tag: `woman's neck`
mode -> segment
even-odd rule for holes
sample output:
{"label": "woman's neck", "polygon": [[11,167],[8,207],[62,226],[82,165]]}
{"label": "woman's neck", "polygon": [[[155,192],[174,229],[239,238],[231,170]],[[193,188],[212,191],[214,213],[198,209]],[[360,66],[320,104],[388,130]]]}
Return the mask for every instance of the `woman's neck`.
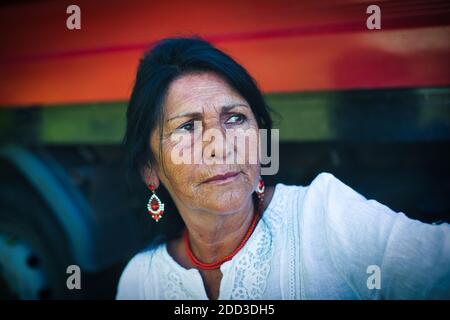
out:
{"label": "woman's neck", "polygon": [[[246,207],[238,212],[224,216],[210,215],[204,213],[181,211],[186,225],[189,232],[189,237],[191,248],[195,256],[201,261],[206,263],[210,263],[224,257],[237,248],[240,242],[249,228],[253,217],[253,202],[251,198]],[[170,255],[181,265],[186,268],[190,268],[194,267],[190,261],[186,253],[186,249],[182,237],[169,242],[167,248]],[[270,203],[274,191],[274,187],[266,187],[264,201],[260,208],[262,214]]]}
{"label": "woman's neck", "polygon": [[244,207],[240,210],[234,213],[223,215],[199,213],[191,213],[185,221],[189,234],[190,245],[193,253],[199,260],[206,263],[210,263],[224,257],[234,251],[238,247],[251,225],[255,212],[255,206],[251,197]]}

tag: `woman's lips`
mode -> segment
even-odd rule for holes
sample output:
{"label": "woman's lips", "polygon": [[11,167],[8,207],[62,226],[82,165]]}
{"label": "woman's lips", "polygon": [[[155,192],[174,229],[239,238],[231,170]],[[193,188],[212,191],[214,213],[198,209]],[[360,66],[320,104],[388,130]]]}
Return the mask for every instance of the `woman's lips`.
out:
{"label": "woman's lips", "polygon": [[234,180],[239,174],[239,172],[229,172],[222,175],[218,175],[211,177],[204,181],[204,183],[219,184],[221,184],[229,182]]}

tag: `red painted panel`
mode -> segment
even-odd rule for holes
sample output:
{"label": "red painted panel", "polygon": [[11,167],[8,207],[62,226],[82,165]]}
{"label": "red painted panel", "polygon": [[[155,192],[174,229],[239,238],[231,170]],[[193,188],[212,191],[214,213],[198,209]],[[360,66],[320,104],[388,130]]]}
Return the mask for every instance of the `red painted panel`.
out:
{"label": "red painted panel", "polygon": [[450,84],[449,66],[450,40],[450,4],[445,1],[382,1],[376,3],[381,6],[382,30],[370,31],[366,29],[366,6],[372,2],[351,0],[339,1],[236,1],[135,1],[76,1],[81,8],[82,30],[70,31],[65,27],[66,7],[73,2],[57,1],[27,3],[16,6],[5,6],[0,8],[0,106],[12,106],[126,100],[129,95],[139,57],[155,40],[173,35],[199,34],[231,54],[249,70],[265,92],[284,92],[314,90],[333,90],[359,88],[446,86]]}

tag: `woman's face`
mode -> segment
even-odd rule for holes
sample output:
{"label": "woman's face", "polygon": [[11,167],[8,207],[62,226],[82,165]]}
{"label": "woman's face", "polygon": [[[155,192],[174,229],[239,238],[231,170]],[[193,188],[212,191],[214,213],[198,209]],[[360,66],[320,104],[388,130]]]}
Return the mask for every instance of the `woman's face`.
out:
{"label": "woman's face", "polygon": [[[166,96],[164,107],[164,121],[162,141],[160,142],[159,127],[154,130],[151,136],[151,149],[157,160],[156,174],[169,192],[179,209],[202,210],[219,214],[232,213],[246,206],[258,182],[260,166],[257,155],[258,133],[258,125],[251,109],[247,102],[219,76],[213,73],[186,74],[171,83]],[[230,133],[242,137],[243,134],[253,138],[244,143],[238,139],[229,139]],[[213,176],[228,174],[229,178],[212,181],[207,181]],[[184,162],[175,160],[178,155],[183,155]],[[162,153],[161,160],[158,156],[160,148]]]}

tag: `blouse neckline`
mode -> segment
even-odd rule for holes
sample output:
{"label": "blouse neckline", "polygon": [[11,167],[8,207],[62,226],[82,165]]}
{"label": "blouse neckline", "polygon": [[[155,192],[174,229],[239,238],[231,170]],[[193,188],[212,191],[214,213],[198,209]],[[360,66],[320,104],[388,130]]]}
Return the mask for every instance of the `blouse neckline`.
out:
{"label": "blouse neckline", "polygon": [[[221,271],[223,276],[220,284],[219,299],[223,299],[224,292],[228,288],[225,288],[228,281],[223,281],[227,279],[228,272],[234,261],[237,261],[242,255],[246,254],[251,247],[255,245],[255,240],[259,233],[263,232],[263,228],[267,228],[263,225],[265,218],[269,215],[267,214],[275,209],[279,204],[281,183],[275,184],[275,186],[272,198],[269,204],[264,211],[253,232],[244,246],[231,260],[227,261],[220,266]],[[181,278],[190,279],[196,284],[195,286],[201,285],[202,288],[196,288],[195,292],[202,292],[203,299],[208,299],[199,270],[193,268],[187,269],[179,264],[169,253],[167,249],[167,243],[162,244],[161,252],[162,256],[167,263],[180,274]]]}

